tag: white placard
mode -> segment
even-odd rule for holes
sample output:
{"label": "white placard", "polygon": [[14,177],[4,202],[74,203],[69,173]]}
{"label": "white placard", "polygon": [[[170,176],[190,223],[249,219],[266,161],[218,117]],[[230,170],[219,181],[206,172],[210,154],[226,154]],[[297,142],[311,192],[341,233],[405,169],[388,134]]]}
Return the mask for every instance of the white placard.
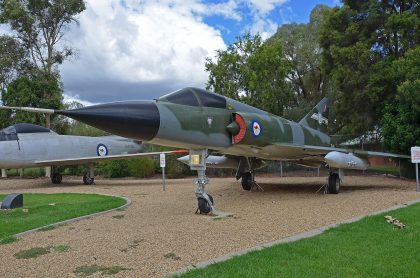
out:
{"label": "white placard", "polygon": [[411,147],[411,159],[412,163],[420,163],[420,147]]}
{"label": "white placard", "polygon": [[161,154],[160,155],[160,167],[162,168],[166,167],[165,154],[163,153]]}

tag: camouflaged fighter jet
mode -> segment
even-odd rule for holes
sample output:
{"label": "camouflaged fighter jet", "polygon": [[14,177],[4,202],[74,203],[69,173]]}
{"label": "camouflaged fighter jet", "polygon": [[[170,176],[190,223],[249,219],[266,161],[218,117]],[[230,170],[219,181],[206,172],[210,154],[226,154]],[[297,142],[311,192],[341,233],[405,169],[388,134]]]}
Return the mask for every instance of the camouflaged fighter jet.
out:
{"label": "camouflaged fighter jet", "polygon": [[[240,179],[243,189],[250,190],[257,185],[254,178],[254,170],[261,165],[261,160],[284,160],[311,167],[327,166],[330,171],[327,188],[329,193],[338,194],[343,177],[343,169],[354,169],[363,170],[369,167],[368,156],[407,157],[394,154],[345,149],[332,147],[330,137],[324,132],[328,122],[329,103],[327,99],[322,100],[298,123],[274,115],[256,108],[217,94],[197,88],[185,88],[151,101],[131,101],[103,104],[77,109],[55,112],[114,134],[145,141],[159,145],[190,149],[188,163],[192,169],[198,172],[196,196],[198,200],[198,209],[205,214],[213,210],[213,198],[205,192],[204,188],[208,181],[205,175],[206,162],[212,167],[236,167],[236,179]],[[223,156],[208,156],[208,152],[223,154]]]}
{"label": "camouflaged fighter jet", "polygon": [[82,136],[60,135],[51,130],[38,125],[23,123],[19,123],[0,130],[0,168],[4,169],[48,166],[52,166],[51,182],[55,184],[60,184],[62,180],[62,176],[58,171],[57,167],[66,165],[89,164],[89,170],[87,174],[83,176],[83,180],[84,184],[94,184],[93,162],[97,162],[105,160],[111,160],[131,158],[139,156],[157,154],[159,153],[138,153],[142,148],[142,144],[133,140],[116,136],[108,136],[94,137]]}

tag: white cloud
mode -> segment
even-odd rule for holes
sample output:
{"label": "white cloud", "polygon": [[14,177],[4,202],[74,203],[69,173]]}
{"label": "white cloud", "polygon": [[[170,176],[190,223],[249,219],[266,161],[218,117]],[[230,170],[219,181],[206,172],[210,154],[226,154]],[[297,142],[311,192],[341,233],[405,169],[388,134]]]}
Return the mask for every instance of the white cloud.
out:
{"label": "white cloud", "polygon": [[253,18],[251,25],[248,29],[250,30],[251,34],[255,34],[259,33],[264,40],[271,36],[277,31],[278,25],[277,23],[267,17],[267,15],[271,12],[276,8],[286,3],[289,0],[248,0],[247,2],[250,8]]}
{"label": "white cloud", "polygon": [[[62,74],[66,90],[69,95],[78,94],[80,84],[92,82],[107,82],[114,80],[131,83],[149,82],[162,83],[168,82],[203,86],[207,78],[207,74],[204,69],[205,58],[214,55],[215,50],[224,48],[225,44],[219,31],[203,22],[201,16],[206,12],[205,5],[198,1],[144,1],[140,4],[136,1],[117,1],[87,0],[87,10],[80,15],[79,26],[72,29],[69,37],[74,47],[80,50],[78,59],[72,62],[66,62],[62,67]],[[83,99],[86,96],[79,94]]]}
{"label": "white cloud", "polygon": [[252,25],[250,30],[251,34],[255,34],[259,33],[260,34],[262,39],[265,40],[272,36],[277,30],[278,28],[278,24],[269,19],[267,19],[259,17],[255,17]]}
{"label": "white cloud", "polygon": [[[202,0],[86,0],[87,9],[79,16],[79,25],[74,25],[66,35],[64,44],[69,44],[78,50],[78,57],[61,65],[60,69],[66,95],[94,103],[133,98],[140,99],[146,95],[150,98],[184,86],[204,86],[208,76],[204,69],[205,58],[214,56],[216,50],[226,48],[221,32],[229,33],[229,27],[210,26],[204,22],[207,17],[217,15],[243,24],[245,30],[261,34],[263,38],[267,38],[277,30],[277,24],[265,16],[276,8],[289,0],[224,0],[217,3],[208,3]],[[0,25],[0,34],[9,31]]]}
{"label": "white cloud", "polygon": [[74,102],[77,102],[83,105],[84,106],[89,106],[94,105],[99,103],[95,103],[87,101],[81,99],[79,95],[72,96],[65,94],[63,96],[63,102],[66,104],[70,104]]}
{"label": "white cloud", "polygon": [[277,7],[277,6],[282,5],[288,1],[289,0],[249,0],[249,2],[254,10],[254,11],[260,15],[264,15],[268,13]]}

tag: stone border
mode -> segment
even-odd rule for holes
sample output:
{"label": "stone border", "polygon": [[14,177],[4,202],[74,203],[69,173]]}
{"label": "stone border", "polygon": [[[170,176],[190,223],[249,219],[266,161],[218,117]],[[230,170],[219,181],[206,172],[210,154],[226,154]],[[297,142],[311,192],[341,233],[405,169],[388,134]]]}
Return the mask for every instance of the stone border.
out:
{"label": "stone border", "polygon": [[[19,238],[24,236],[28,234],[30,234],[49,227],[55,227],[61,225],[70,223],[97,216],[111,212],[116,210],[119,209],[125,208],[131,205],[132,201],[130,198],[122,196],[111,195],[101,194],[96,194],[99,195],[114,197],[118,197],[123,199],[127,202],[122,206],[107,210],[98,212],[91,214],[78,217],[58,222],[40,227],[23,232],[13,235],[12,236],[16,238]],[[79,193],[82,194],[93,194],[91,193]],[[95,194],[97,193],[92,193]]]}
{"label": "stone border", "polygon": [[398,209],[406,207],[413,204],[420,203],[420,199],[415,200],[396,205],[389,208],[367,214],[367,215],[355,217],[347,220],[345,220],[332,224],[301,233],[288,237],[259,245],[245,249],[225,255],[206,261],[200,262],[194,265],[190,265],[175,272],[167,275],[164,277],[172,277],[176,275],[180,275],[185,273],[191,270],[204,268],[214,264],[226,261],[238,256],[244,255],[250,252],[255,251],[262,250],[266,248],[271,247],[275,245],[297,241],[303,239],[312,237],[321,234],[328,229],[336,227],[342,224],[346,224],[355,222],[360,220],[368,216],[373,216]]}

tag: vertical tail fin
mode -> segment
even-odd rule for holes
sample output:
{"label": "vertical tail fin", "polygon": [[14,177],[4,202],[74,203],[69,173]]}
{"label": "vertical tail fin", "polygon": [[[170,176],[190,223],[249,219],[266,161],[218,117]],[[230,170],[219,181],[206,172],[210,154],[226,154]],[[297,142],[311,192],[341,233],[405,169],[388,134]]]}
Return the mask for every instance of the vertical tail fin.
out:
{"label": "vertical tail fin", "polygon": [[325,98],[323,98],[305,117],[300,120],[299,124],[307,126],[325,133],[327,129],[329,112],[329,99]]}

